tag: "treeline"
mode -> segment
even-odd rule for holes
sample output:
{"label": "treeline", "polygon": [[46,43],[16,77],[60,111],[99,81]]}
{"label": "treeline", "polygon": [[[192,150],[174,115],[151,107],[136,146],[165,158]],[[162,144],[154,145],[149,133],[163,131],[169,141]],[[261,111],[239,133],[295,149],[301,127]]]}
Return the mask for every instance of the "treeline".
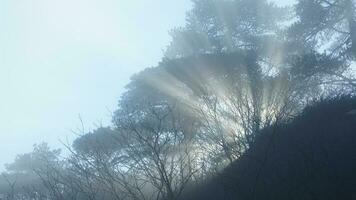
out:
{"label": "treeline", "polygon": [[119,102],[117,111],[113,114],[112,127],[101,127],[88,133],[84,133],[71,144],[64,147],[72,153],[66,157],[60,157],[60,150],[52,150],[45,144],[36,145],[31,153],[19,155],[13,163],[9,164],[0,181],[0,192],[8,199],[115,199],[119,200],[132,199],[178,199],[185,193],[187,188],[203,183],[232,163],[241,158],[254,146],[262,130],[275,124],[284,124],[289,122],[302,111],[305,106],[317,99],[344,94],[354,94],[356,86],[356,80],[352,72],[355,56],[355,3],[351,0],[300,0],[292,7],[280,7],[265,0],[194,0],[193,9],[188,13],[186,26],[171,30],[172,43],[168,46],[164,57],[157,67],[147,69],[133,76]]}

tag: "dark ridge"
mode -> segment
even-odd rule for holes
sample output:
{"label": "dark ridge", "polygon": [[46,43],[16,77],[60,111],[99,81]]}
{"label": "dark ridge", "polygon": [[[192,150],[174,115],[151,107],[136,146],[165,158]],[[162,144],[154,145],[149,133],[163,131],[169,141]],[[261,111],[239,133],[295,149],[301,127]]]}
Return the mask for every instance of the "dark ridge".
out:
{"label": "dark ridge", "polygon": [[220,174],[213,178],[205,184],[192,188],[184,194],[181,199],[188,200],[216,200],[220,199],[259,200],[299,200],[356,199],[356,97],[343,96],[330,99],[325,99],[307,108],[295,119],[288,123],[274,125],[261,131],[255,143],[245,155],[228,167]]}

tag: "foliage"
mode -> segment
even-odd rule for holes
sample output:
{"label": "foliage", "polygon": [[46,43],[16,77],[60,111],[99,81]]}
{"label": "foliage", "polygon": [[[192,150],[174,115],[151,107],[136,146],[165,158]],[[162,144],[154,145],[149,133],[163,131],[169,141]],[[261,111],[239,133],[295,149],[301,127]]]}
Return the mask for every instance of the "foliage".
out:
{"label": "foliage", "polygon": [[266,44],[277,43],[277,39],[280,29],[278,25],[287,19],[287,13],[284,9],[280,8],[275,5],[264,0],[195,0],[193,8],[187,15],[187,26],[175,29],[171,31],[172,41],[168,47],[165,55],[170,58],[179,57],[184,57],[199,54],[232,52],[238,49],[248,49],[261,50],[265,48]]}
{"label": "foliage", "polygon": [[293,24],[290,30],[291,37],[295,40],[309,45],[315,50],[321,49],[322,50],[326,50],[332,56],[349,56],[354,57],[355,53],[355,33],[356,29],[355,16],[355,2],[352,0],[329,0],[331,1],[323,0],[299,0],[296,6],[296,11],[298,18],[297,22]]}

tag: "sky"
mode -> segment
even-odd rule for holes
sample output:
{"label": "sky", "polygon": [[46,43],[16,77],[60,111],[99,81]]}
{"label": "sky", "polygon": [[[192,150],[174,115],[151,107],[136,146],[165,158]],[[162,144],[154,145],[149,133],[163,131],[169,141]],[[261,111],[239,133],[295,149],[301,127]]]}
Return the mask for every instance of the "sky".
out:
{"label": "sky", "polygon": [[191,4],[189,0],[169,1],[163,0],[35,0],[0,0],[0,7],[0,142],[0,169],[3,164],[11,162],[17,154],[31,151],[33,143],[47,142],[54,147],[62,146],[59,140],[66,141],[76,136],[72,133],[81,130],[80,116],[87,131],[101,125],[109,125],[111,117],[111,112],[115,110],[120,96],[131,75],[147,67],[155,66],[162,56],[162,52],[170,40],[168,31],[174,27],[185,25],[185,12],[190,8]]}
{"label": "sky", "polygon": [[[4,169],[3,164],[12,162],[17,154],[30,152],[34,143],[48,142],[51,147],[62,147],[61,142],[70,141],[76,137],[75,133],[82,131],[82,119],[85,132],[101,125],[105,126],[110,125],[111,114],[116,108],[121,94],[125,91],[124,87],[129,81],[129,77],[147,67],[156,66],[161,58],[165,47],[169,44],[170,38],[168,31],[175,27],[185,25],[185,14],[191,7],[191,0],[0,0],[0,170]],[[280,0],[279,3],[286,4],[291,0]]]}

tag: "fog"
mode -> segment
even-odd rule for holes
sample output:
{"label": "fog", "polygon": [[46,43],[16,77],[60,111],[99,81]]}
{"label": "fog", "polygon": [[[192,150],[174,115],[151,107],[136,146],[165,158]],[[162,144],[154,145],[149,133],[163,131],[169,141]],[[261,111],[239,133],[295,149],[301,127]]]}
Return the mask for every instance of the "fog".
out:
{"label": "fog", "polygon": [[[157,65],[163,55],[163,51],[170,41],[169,31],[175,27],[183,26],[185,22],[185,14],[191,7],[190,0],[170,1],[157,0],[151,1],[136,0],[130,1],[113,1],[109,0],[101,1],[85,1],[81,0],[73,1],[48,1],[42,0],[20,1],[5,0],[0,2],[0,26],[2,30],[0,34],[0,84],[1,90],[0,119],[3,123],[0,129],[0,135],[2,143],[0,147],[0,169],[3,169],[3,165],[12,161],[17,154],[30,151],[35,143],[46,142],[55,147],[61,146],[61,141],[70,141],[76,136],[72,133],[82,129],[81,119],[87,131],[102,125],[109,125],[111,121],[111,114],[116,108],[118,100],[130,78],[134,74],[145,68]],[[290,5],[293,0],[280,0],[275,2],[281,5]]]}
{"label": "fog", "polygon": [[76,0],[54,1],[41,0],[21,1],[4,0],[0,2],[0,73],[1,102],[0,113],[1,124],[0,129],[0,169],[3,169],[3,164],[11,162],[17,154],[30,151],[35,143],[47,142],[52,146],[56,147],[61,146],[59,140],[65,141],[74,137],[73,132],[82,127],[78,116],[82,118],[86,130],[90,130],[100,125],[109,125],[111,120],[111,112],[116,109],[118,100],[131,75],[147,67],[156,65],[162,56],[163,50],[170,40],[168,31],[176,26],[182,26],[185,22],[185,12],[190,8],[191,4],[189,0],[172,1],[172,2],[162,0],[146,1],[135,0],[131,1],[117,1],[113,0],[97,1]]}
{"label": "fog", "polygon": [[356,166],[353,156],[355,151],[356,97],[356,0],[346,0],[129,0],[2,0],[0,4],[0,166],[0,199],[51,199],[94,200],[99,199],[134,200],[265,199],[348,199],[356,197],[351,186],[356,182],[356,177],[352,171]]}

